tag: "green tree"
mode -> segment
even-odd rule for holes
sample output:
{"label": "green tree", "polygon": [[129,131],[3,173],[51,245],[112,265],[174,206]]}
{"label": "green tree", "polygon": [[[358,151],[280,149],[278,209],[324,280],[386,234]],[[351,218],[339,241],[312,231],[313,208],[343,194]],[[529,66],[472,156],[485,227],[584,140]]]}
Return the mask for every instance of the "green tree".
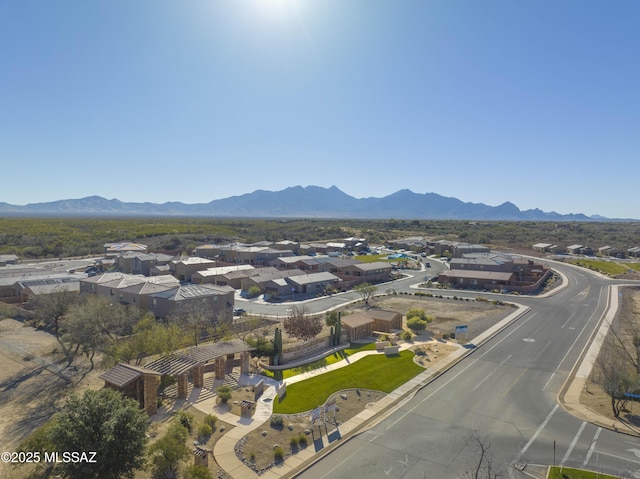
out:
{"label": "green tree", "polygon": [[71,305],[64,319],[64,326],[65,334],[62,339],[72,348],[76,351],[80,350],[89,357],[92,370],[94,365],[93,359],[97,351],[106,351],[112,343],[116,343],[124,335],[129,335],[140,314],[137,308],[129,308],[120,304],[111,304],[107,298],[91,295],[87,295],[77,302]]}
{"label": "green tree", "polygon": [[36,313],[36,317],[40,325],[52,333],[59,344],[66,358],[68,367],[71,365],[75,357],[75,352],[62,339],[63,333],[62,320],[69,309],[78,299],[77,293],[66,291],[57,291],[50,294],[33,296],[30,300],[32,307]]}
{"label": "green tree", "polygon": [[57,417],[50,430],[50,440],[56,451],[96,452],[95,462],[68,462],[55,465],[64,476],[73,479],[77,478],[116,479],[123,477],[132,478],[135,470],[144,466],[147,440],[146,434],[149,424],[149,419],[136,401],[122,397],[120,393],[110,389],[100,390],[87,390],[82,397],[72,396]]}
{"label": "green tree", "polygon": [[374,295],[377,290],[375,286],[369,283],[365,282],[366,283],[361,283],[353,287],[353,290],[358,293],[364,302],[364,303],[368,305],[370,300]]}
{"label": "green tree", "polygon": [[179,422],[173,422],[169,427],[165,435],[151,446],[149,452],[150,459],[152,466],[152,477],[155,479],[177,479],[181,463],[189,457],[190,453],[189,449],[186,445],[186,440],[188,436],[188,430]]}
{"label": "green tree", "polygon": [[408,327],[412,330],[416,331],[421,330],[425,330],[427,325],[427,322],[423,320],[418,317],[412,317],[407,320],[407,327]]}
{"label": "green tree", "polygon": [[335,326],[338,321],[339,317],[339,315],[338,311],[333,310],[335,311],[330,311],[326,313],[325,320],[325,324],[330,327]]}
{"label": "green tree", "polygon": [[207,467],[203,465],[191,465],[185,469],[183,476],[184,479],[214,479],[211,473]]}

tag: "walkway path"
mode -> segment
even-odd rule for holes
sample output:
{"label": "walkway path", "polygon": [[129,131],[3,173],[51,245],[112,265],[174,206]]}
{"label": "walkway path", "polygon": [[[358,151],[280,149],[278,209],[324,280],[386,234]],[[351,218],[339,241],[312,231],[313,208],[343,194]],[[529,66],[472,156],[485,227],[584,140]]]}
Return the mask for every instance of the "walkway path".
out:
{"label": "walkway path", "polygon": [[[518,304],[518,309],[498,323],[470,341],[471,348],[462,346],[436,363],[432,367],[398,388],[354,417],[339,426],[339,440],[335,440],[325,435],[321,439],[324,448],[319,451],[312,447],[303,448],[296,454],[287,458],[285,462],[277,468],[272,468],[259,477],[267,479],[273,479],[291,475],[303,469],[308,462],[330,451],[345,439],[374,424],[375,418],[379,419],[396,407],[403,400],[432,381],[467,355],[497,334],[530,309]],[[195,407],[207,413],[214,412],[223,422],[236,426],[223,436],[216,442],[213,453],[218,464],[233,479],[255,479],[259,476],[239,460],[235,453],[235,446],[243,437],[269,420],[272,413],[272,407],[279,382],[260,376],[241,376],[240,385],[253,385],[264,379],[266,388],[256,407],[253,417],[245,418],[230,414],[224,410],[217,408],[214,397],[194,403]],[[563,394],[559,396],[560,403],[571,413],[597,425],[636,435],[639,433],[622,423],[614,424],[607,418],[580,404],[579,398],[617,307],[618,290],[614,287],[611,295],[609,307],[601,327],[576,372],[569,380]],[[352,355],[348,359],[287,379],[286,383],[290,384],[343,367],[368,355],[382,353],[375,351],[362,351]],[[400,349],[406,349],[420,343],[401,342]],[[557,290],[542,295],[556,294]],[[565,286],[568,278],[563,277]]]}

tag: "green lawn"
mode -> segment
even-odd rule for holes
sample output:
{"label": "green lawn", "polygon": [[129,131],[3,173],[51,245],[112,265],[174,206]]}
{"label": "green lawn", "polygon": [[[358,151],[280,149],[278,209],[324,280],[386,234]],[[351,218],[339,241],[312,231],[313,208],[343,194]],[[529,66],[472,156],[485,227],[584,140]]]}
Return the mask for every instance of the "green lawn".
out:
{"label": "green lawn", "polygon": [[600,260],[586,260],[580,259],[578,260],[571,260],[570,263],[592,270],[608,275],[613,276],[627,272],[631,268],[636,269],[629,264],[624,264]]}
{"label": "green lawn", "polygon": [[354,347],[348,348],[338,352],[326,357],[326,363],[327,365],[336,363],[358,352],[363,351],[376,350],[375,343],[370,343],[363,344],[358,347]]}
{"label": "green lawn", "polygon": [[[336,363],[360,351],[375,350],[375,343],[368,343],[357,347],[348,348],[339,352],[335,353],[320,360],[305,366],[301,367],[283,370],[283,380],[311,370],[318,369],[325,366]],[[265,371],[264,374],[269,377],[273,378],[274,374],[270,371]]]}
{"label": "green lawn", "polygon": [[359,255],[355,257],[355,259],[364,263],[368,263],[380,261],[385,261],[389,262],[394,261],[398,261],[396,260],[389,260],[388,258],[388,254],[379,254],[377,255]]}
{"label": "green lawn", "polygon": [[374,355],[365,357],[348,366],[289,385],[285,396],[281,401],[275,400],[274,405],[274,413],[291,414],[308,411],[322,404],[334,393],[344,389],[353,388],[371,389],[389,393],[425,370],[413,362],[414,352],[406,350],[395,356]]}
{"label": "green lawn", "polygon": [[626,263],[625,266],[626,266],[630,269],[640,272],[640,263]]}
{"label": "green lawn", "polygon": [[576,469],[569,468],[551,467],[547,479],[620,479],[616,476],[613,476],[594,472]]}

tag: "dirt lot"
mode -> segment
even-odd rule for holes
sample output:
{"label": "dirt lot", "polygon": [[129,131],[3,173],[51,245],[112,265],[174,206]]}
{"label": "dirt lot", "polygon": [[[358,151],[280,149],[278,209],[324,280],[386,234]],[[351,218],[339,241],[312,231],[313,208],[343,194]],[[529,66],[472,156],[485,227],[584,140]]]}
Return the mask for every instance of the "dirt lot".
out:
{"label": "dirt lot", "polygon": [[[22,440],[29,436],[33,430],[45,423],[64,402],[64,398],[73,391],[79,392],[89,387],[101,387],[103,382],[96,378],[99,373],[93,372],[83,378],[83,374],[87,371],[86,364],[79,360],[76,368],[61,373],[64,366],[63,355],[58,352],[58,344],[52,336],[12,319],[2,319],[0,323],[0,417],[0,450],[5,451],[14,451]],[[15,472],[0,464],[0,477],[14,477]]]}
{"label": "dirt lot", "polygon": [[[612,324],[612,328],[624,333],[620,335],[628,341],[632,341],[631,336],[623,334],[630,328],[640,320],[640,288],[632,287],[622,289],[622,299],[620,303],[618,312]],[[610,397],[596,382],[598,372],[596,364],[593,370],[585,389],[582,393],[580,399],[581,403],[611,420],[612,424],[616,421],[612,411]],[[622,413],[620,419],[630,424],[635,426],[640,434],[640,403],[629,402],[627,406],[627,410]],[[612,333],[610,332],[607,340],[611,339]]]}

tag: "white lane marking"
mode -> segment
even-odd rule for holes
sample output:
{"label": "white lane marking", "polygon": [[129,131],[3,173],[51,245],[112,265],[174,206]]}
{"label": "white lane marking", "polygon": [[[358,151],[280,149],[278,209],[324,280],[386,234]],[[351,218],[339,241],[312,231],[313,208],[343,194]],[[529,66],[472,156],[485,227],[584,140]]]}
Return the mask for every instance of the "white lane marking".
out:
{"label": "white lane marking", "polygon": [[565,322],[561,327],[561,329],[565,328],[565,327],[571,319],[575,316],[576,312],[574,312]]}
{"label": "white lane marking", "polygon": [[479,387],[492,375],[501,367],[502,367],[507,360],[511,358],[511,354],[500,363],[475,386],[472,390],[474,391]]}
{"label": "white lane marking", "polygon": [[579,334],[578,334],[573,342],[552,374],[548,380],[545,384],[543,388],[543,393],[561,366],[564,362],[569,353],[573,350],[573,348],[578,340],[582,335],[582,334],[589,323],[591,319],[591,317],[584,325]]}
{"label": "white lane marking", "polygon": [[586,456],[585,460],[583,463],[583,467],[587,465],[595,449],[596,443],[600,434],[603,428],[599,427],[598,427]]}
{"label": "white lane marking", "polygon": [[627,457],[619,456],[614,454],[608,453],[601,451],[597,451],[597,453],[625,461],[630,462],[637,464],[640,464],[640,461],[630,459]]}
{"label": "white lane marking", "polygon": [[575,447],[577,442],[585,427],[587,423],[583,421],[579,429],[569,447],[562,460],[560,464],[561,467],[565,465],[566,462],[569,458],[572,452]]}
{"label": "white lane marking", "polygon": [[496,347],[499,345],[512,334],[525,324],[538,314],[534,313],[523,321],[511,331],[490,348],[478,357],[479,358],[474,359],[460,371],[431,393],[422,401],[417,404],[412,408],[408,410],[389,425],[385,430],[389,430],[408,415],[412,413],[425,402],[429,400],[430,398],[441,390],[472,366],[478,361],[488,354]]}
{"label": "white lane marking", "polygon": [[520,455],[523,455],[533,443],[539,434],[544,428],[558,408],[560,404],[556,404],[552,410],[548,415],[543,422],[536,431],[529,441],[520,452]]}

